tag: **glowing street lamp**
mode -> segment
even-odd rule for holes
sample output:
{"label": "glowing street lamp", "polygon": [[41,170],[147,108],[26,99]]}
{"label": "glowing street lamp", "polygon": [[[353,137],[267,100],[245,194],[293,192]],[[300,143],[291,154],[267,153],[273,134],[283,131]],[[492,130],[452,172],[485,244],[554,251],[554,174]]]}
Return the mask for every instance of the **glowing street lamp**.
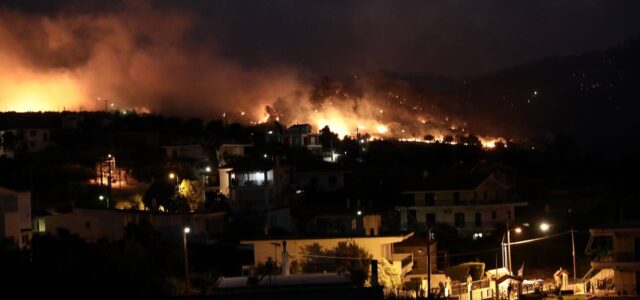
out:
{"label": "glowing street lamp", "polygon": [[183,240],[184,256],[185,276],[185,295],[189,294],[190,285],[189,274],[188,255],[187,240],[187,236],[190,232],[190,228],[188,227],[184,227],[183,232]]}
{"label": "glowing street lamp", "polygon": [[104,201],[106,198],[106,207],[109,208],[109,198],[102,195],[99,195],[98,198],[100,201]]}
{"label": "glowing street lamp", "polygon": [[169,179],[173,180],[174,178],[176,181],[176,185],[180,184],[179,183],[178,180],[179,182],[179,176],[172,172],[170,173],[169,174]]}
{"label": "glowing street lamp", "polygon": [[540,224],[539,227],[542,232],[546,232],[550,229],[550,225],[548,223],[544,222]]}

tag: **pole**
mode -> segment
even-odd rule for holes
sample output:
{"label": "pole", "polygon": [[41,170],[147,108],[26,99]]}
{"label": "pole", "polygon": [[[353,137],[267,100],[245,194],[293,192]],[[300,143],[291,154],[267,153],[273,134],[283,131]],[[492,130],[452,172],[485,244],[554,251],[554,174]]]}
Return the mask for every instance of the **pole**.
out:
{"label": "pole", "polygon": [[108,209],[109,207],[109,202],[112,196],[112,172],[111,161],[111,157],[109,154],[108,159],[108,197],[106,202],[107,206]]}
{"label": "pole", "polygon": [[187,238],[187,233],[183,231],[183,237],[184,257],[185,277],[185,295],[189,294],[190,285],[189,274],[188,259]]}
{"label": "pole", "polygon": [[575,245],[574,234],[574,230],[572,226],[570,233],[571,231],[572,250],[573,268],[573,274],[574,284],[577,283],[576,261]]}
{"label": "pole", "polygon": [[430,300],[431,298],[431,257],[430,253],[431,235],[431,229],[430,225],[426,225],[428,226],[427,231],[427,260],[427,296]]}
{"label": "pole", "polygon": [[507,264],[508,270],[510,275],[512,275],[512,270],[511,251],[510,235],[509,220],[507,220],[507,221]]}
{"label": "pole", "polygon": [[495,287],[495,298],[496,300],[499,299],[498,279],[498,255],[496,251],[495,256],[495,269],[496,267],[495,274],[495,279],[494,283]]}

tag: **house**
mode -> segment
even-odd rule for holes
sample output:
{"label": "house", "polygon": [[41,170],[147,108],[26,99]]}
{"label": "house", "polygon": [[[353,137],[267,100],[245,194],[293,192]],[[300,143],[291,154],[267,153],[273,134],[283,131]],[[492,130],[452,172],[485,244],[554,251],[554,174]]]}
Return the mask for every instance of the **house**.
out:
{"label": "house", "polygon": [[0,187],[0,238],[6,238],[15,243],[18,247],[23,248],[28,247],[30,242],[32,229],[31,206],[31,192],[19,192]]}
{"label": "house", "polygon": [[[413,282],[418,283],[418,285],[422,287],[426,286],[427,276],[428,278],[427,266],[428,262],[427,251],[427,244],[429,244],[429,250],[431,258],[430,261],[430,266],[431,274],[433,275],[437,274],[437,244],[434,240],[428,241],[426,236],[419,236],[415,235],[394,245],[394,250],[403,253],[412,253],[413,259],[413,266],[412,271],[405,276],[405,282]],[[434,281],[435,276],[432,277],[432,287],[437,286],[438,281]]]}
{"label": "house", "polygon": [[287,257],[292,258],[287,262],[289,265],[282,268],[286,270],[293,264],[303,264],[309,256],[306,249],[313,248],[319,248],[327,250],[337,247],[339,243],[344,242],[349,243],[351,242],[362,248],[374,258],[378,260],[385,259],[396,270],[401,279],[413,269],[413,258],[412,253],[399,252],[394,249],[394,245],[403,241],[411,237],[413,233],[403,235],[385,236],[372,236],[350,237],[335,236],[331,237],[267,239],[257,240],[249,240],[241,241],[241,244],[249,245],[253,248],[254,258],[254,266],[263,265],[269,260],[273,260],[277,261],[279,257],[283,257],[283,249],[286,248]]}
{"label": "house", "polygon": [[51,211],[47,214],[35,218],[34,227],[34,232],[44,234],[57,234],[58,229],[64,229],[86,240],[94,242],[103,238],[111,241],[122,239],[125,234],[126,225],[148,222],[158,231],[171,235],[180,234],[185,227],[190,227],[192,236],[201,236],[205,237],[218,235],[223,232],[225,221],[225,212],[177,214],[167,213],[157,213],[146,211],[131,210],[75,208],[66,212]]}
{"label": "house", "polygon": [[308,124],[298,124],[292,126],[288,128],[285,136],[285,143],[293,147],[302,147],[306,148],[313,153],[318,155],[322,155],[322,146],[319,141],[319,133],[312,132],[312,127]]}
{"label": "house", "polygon": [[401,194],[402,199],[396,209],[400,210],[402,231],[411,229],[422,230],[429,224],[445,224],[456,228],[461,236],[470,236],[479,237],[488,235],[494,232],[496,228],[515,218],[515,208],[528,205],[522,201],[517,201],[511,188],[494,178],[490,173],[464,173],[462,174],[448,175],[429,177],[406,184]]}
{"label": "house", "polygon": [[230,163],[235,159],[240,158],[245,156],[247,148],[253,146],[250,144],[222,144],[216,152],[218,164],[220,166],[226,165]]}
{"label": "house", "polygon": [[183,145],[167,145],[162,147],[164,150],[166,158],[172,160],[189,160],[202,161],[207,159],[206,154],[202,146],[198,144],[187,144]]}
{"label": "house", "polygon": [[304,191],[325,192],[332,192],[344,188],[349,171],[343,170],[334,164],[323,161],[318,161],[316,162],[307,162],[304,164],[296,166],[292,173],[292,183],[299,189]]}
{"label": "house", "polygon": [[16,153],[32,153],[42,151],[54,144],[51,139],[51,130],[44,128],[27,128],[23,129],[9,129],[0,131],[0,156],[14,157]]}
{"label": "house", "polygon": [[596,296],[619,295],[637,295],[640,291],[640,224],[625,224],[621,225],[615,225],[592,229],[589,231],[591,236],[587,245],[586,253],[592,255],[593,259],[591,263],[591,268],[583,278],[585,282],[585,291],[589,294]]}
{"label": "house", "polygon": [[220,191],[229,198],[231,209],[235,211],[249,210],[262,211],[279,208],[288,204],[285,189],[290,184],[289,168],[270,161],[268,160],[260,160],[244,159],[219,168],[220,176]]}

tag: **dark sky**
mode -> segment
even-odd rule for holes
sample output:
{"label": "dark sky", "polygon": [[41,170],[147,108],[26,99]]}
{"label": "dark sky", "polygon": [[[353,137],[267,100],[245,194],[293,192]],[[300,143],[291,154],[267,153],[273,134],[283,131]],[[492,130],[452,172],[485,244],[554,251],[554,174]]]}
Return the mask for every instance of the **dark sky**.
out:
{"label": "dark sky", "polygon": [[[277,64],[290,65],[321,75],[336,76],[371,70],[426,73],[432,75],[458,77],[479,75],[548,56],[578,54],[615,45],[640,33],[640,1],[581,0],[573,1],[434,1],[430,0],[408,1],[301,1],[297,0],[277,1],[212,1],[200,0],[182,1],[162,0],[154,5],[193,13],[198,16],[192,37],[194,42],[213,43],[222,54],[247,65]],[[61,1],[3,0],[4,5],[31,12],[62,13],[92,12],[102,14],[119,5],[104,1],[68,0]]]}
{"label": "dark sky", "polygon": [[293,1],[193,1],[203,15],[203,30],[215,36],[224,54],[249,62],[281,62],[303,66],[324,74],[379,69],[401,72],[419,72],[447,76],[473,76],[552,55],[578,54],[611,46],[640,33],[640,18],[636,15],[640,8],[640,1],[603,1],[589,0],[567,1],[432,1]]}

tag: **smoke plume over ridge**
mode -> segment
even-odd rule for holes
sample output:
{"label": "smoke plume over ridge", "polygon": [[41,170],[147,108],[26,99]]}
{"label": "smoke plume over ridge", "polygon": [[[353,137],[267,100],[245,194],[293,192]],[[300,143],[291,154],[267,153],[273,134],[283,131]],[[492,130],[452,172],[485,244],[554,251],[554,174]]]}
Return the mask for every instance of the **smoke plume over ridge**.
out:
{"label": "smoke plume over ridge", "polygon": [[270,66],[252,70],[218,54],[214,41],[190,41],[190,35],[197,17],[187,10],[176,11],[155,7],[149,2],[126,2],[114,11],[49,15],[27,13],[0,8],[0,107],[4,110],[26,111],[31,110],[95,110],[111,104],[121,108],[134,108],[182,115],[213,116],[229,111],[255,110],[256,104],[293,93],[301,88],[297,70],[284,66]]}

